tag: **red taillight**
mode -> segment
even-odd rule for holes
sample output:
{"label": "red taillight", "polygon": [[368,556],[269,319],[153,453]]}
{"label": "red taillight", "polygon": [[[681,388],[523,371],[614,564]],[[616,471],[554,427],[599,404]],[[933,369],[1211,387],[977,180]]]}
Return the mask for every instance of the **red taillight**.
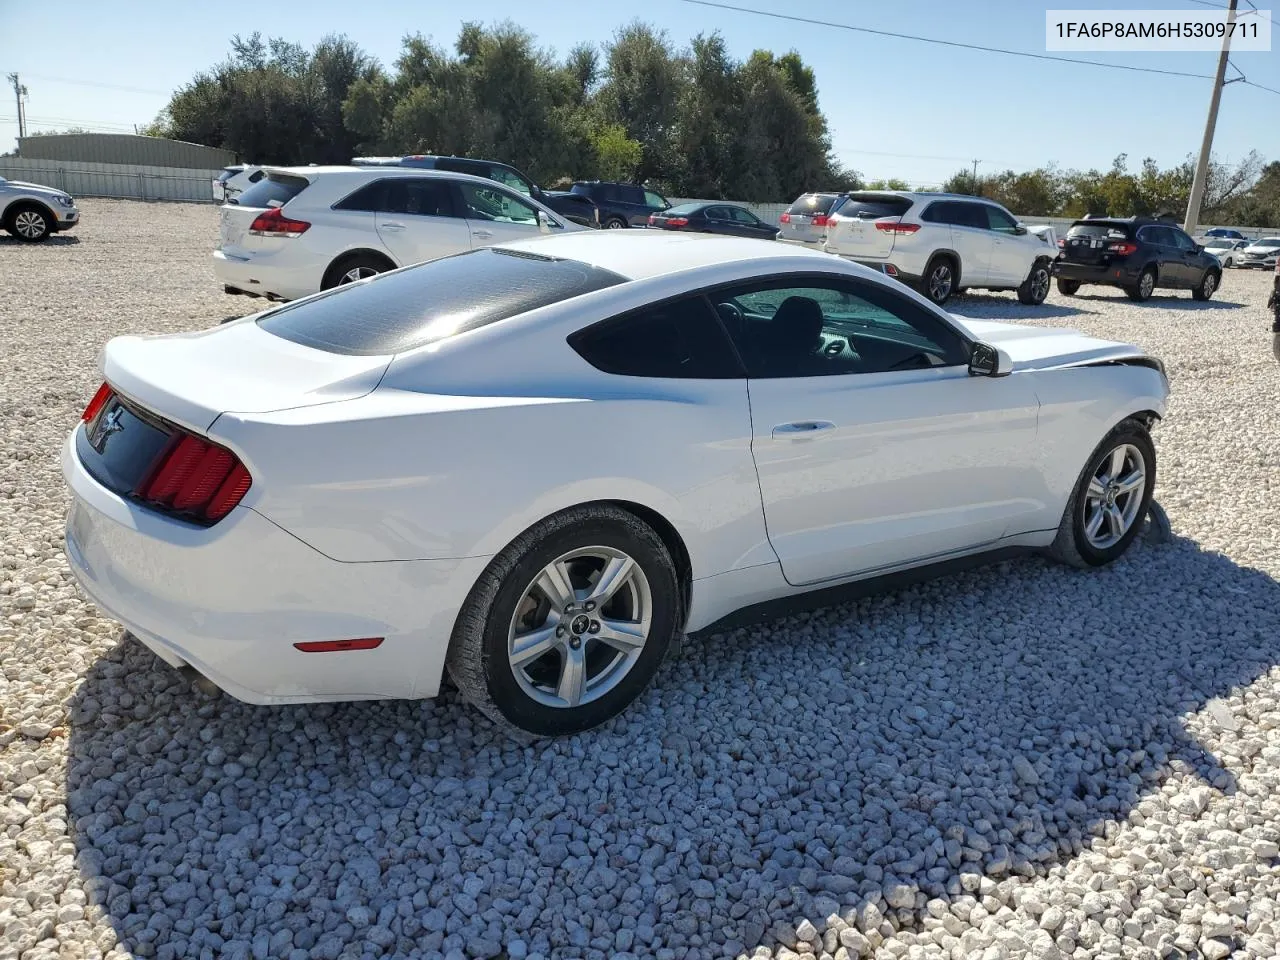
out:
{"label": "red taillight", "polygon": [[649,226],[654,226],[656,221],[655,215],[651,214],[648,218],[647,222]]}
{"label": "red taillight", "polygon": [[1057,246],[1060,248],[1065,249],[1066,245],[1066,240],[1063,238],[1059,238],[1057,241]]}
{"label": "red taillight", "polygon": [[811,225],[821,227],[827,226],[830,218],[825,214],[815,214],[811,220]]}
{"label": "red taillight", "polygon": [[689,220],[684,217],[672,217],[665,220],[665,225],[669,227],[679,227],[688,226]]}
{"label": "red taillight", "polygon": [[1107,248],[1107,252],[1119,256],[1127,256],[1133,253],[1137,250],[1137,244],[1130,242],[1110,243]]}
{"label": "red taillight", "polygon": [[104,382],[97,390],[82,414],[82,421],[86,423],[92,422],[110,398],[113,392],[108,383]]}
{"label": "red taillight", "polygon": [[879,231],[898,235],[906,235],[913,234],[920,229],[920,225],[913,223],[905,223],[895,218],[883,218],[874,221],[875,228]]}
{"label": "red taillight", "polygon": [[282,213],[282,207],[269,209],[258,215],[250,225],[249,233],[256,236],[297,236],[309,229],[310,223],[289,218]]}
{"label": "red taillight", "polygon": [[232,452],[193,434],[177,433],[147,477],[134,492],[141,500],[158,509],[188,515],[197,520],[211,523],[221,519],[239,503],[252,484],[249,473]]}
{"label": "red taillight", "polygon": [[790,222],[790,215],[788,212],[784,212],[780,218],[780,222],[785,224]]}

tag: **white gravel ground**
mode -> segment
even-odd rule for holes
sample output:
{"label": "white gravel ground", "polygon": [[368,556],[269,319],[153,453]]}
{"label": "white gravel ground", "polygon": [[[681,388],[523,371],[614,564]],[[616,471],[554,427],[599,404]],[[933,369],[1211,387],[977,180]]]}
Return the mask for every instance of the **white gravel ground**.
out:
{"label": "white gravel ground", "polygon": [[960,298],[957,313],[1071,326],[1149,346],[1168,362],[1175,398],[1157,437],[1161,457],[1158,495],[1173,520],[1174,544],[1139,547],[1118,565],[1090,576],[1026,559],[889,596],[688,642],[637,707],[602,732],[532,747],[515,745],[449,694],[437,701],[261,709],[198,694],[78,596],[61,554],[64,493],[56,453],[96,383],[94,357],[111,334],[202,328],[249,307],[219,292],[208,265],[217,215],[212,207],[86,201],[83,228],[38,248],[0,239],[0,711],[0,958],[355,958],[385,956],[544,958],[833,958],[1276,957],[1280,923],[1280,511],[1279,368],[1270,355],[1265,276],[1232,271],[1212,304],[1194,304],[1185,293],[1139,306],[1108,292],[1021,309],[1010,296]]}

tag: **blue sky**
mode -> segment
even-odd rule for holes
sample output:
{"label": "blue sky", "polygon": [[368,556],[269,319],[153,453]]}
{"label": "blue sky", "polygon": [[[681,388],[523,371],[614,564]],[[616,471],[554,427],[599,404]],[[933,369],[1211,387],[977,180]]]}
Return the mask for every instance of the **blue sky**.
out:
{"label": "blue sky", "polygon": [[[514,21],[533,31],[542,45],[562,53],[577,42],[601,43],[636,16],[666,30],[679,46],[698,33],[720,30],[734,55],[745,58],[754,48],[796,49],[816,72],[821,102],[839,158],[871,178],[898,176],[918,183],[936,183],[978,157],[980,172],[1057,162],[1062,167],[1107,167],[1116,154],[1127,153],[1134,168],[1147,155],[1168,166],[1198,149],[1212,82],[1016,58],[700,7],[677,0],[608,4],[593,0],[491,0],[478,6],[402,0],[310,0],[306,3],[202,4],[152,0],[1,1],[0,76],[18,70],[29,90],[27,112],[33,129],[76,125],[125,132],[152,119],[167,101],[167,93],[226,55],[230,34],[257,31],[310,45],[329,32],[344,32],[387,65],[396,58],[403,34],[419,31],[451,46],[462,20]],[[729,0],[737,5],[877,29],[1043,53],[1047,8],[1206,9],[1192,0],[1059,0],[1049,3],[1032,0]],[[1233,160],[1256,148],[1267,159],[1280,160],[1280,96],[1236,83],[1225,90],[1214,153]],[[1081,54],[1083,58],[1210,75],[1216,67],[1216,52]],[[1280,51],[1234,54],[1233,61],[1254,81],[1280,90]],[[0,149],[11,149],[16,133],[14,101],[7,85],[0,88]]]}

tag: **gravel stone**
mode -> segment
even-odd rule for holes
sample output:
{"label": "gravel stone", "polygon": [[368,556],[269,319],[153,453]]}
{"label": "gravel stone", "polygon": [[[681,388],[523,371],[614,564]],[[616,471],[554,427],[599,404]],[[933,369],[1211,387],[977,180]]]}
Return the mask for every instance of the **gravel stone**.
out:
{"label": "gravel stone", "polygon": [[61,553],[66,506],[57,455],[99,379],[94,360],[108,337],[201,329],[265,305],[223,295],[208,271],[219,211],[208,205],[83,200],[83,224],[39,247],[0,238],[0,332],[6,345],[0,423],[0,913],[0,959],[220,958],[508,957],[514,960],[862,959],[1276,957],[1280,921],[1280,536],[1278,376],[1262,309],[1270,276],[1233,270],[1207,305],[1175,293],[1135,305],[1118,292],[1090,289],[1028,309],[1007,293],[960,296],[949,307],[962,316],[1062,327],[1144,344],[1165,360],[1174,389],[1168,418],[1154,433],[1160,456],[1158,497],[1173,523],[1170,543],[1140,543],[1119,563],[1088,575],[1024,558],[852,602],[688,640],[627,715],[586,736],[529,747],[505,737],[446,690],[438,700],[257,708],[195,689],[81,597]]}

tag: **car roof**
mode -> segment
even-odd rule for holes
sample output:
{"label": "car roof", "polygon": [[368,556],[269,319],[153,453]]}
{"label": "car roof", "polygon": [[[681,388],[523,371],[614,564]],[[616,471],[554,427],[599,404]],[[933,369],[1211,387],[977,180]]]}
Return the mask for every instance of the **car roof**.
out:
{"label": "car roof", "polygon": [[694,235],[651,230],[603,231],[588,230],[551,237],[543,237],[497,245],[503,248],[574,260],[613,272],[630,280],[641,280],[672,273],[733,262],[792,260],[801,268],[811,264],[815,270],[844,266],[845,262],[828,254],[789,244],[782,244],[772,241],[702,234]]}
{"label": "car roof", "polygon": [[492,186],[496,184],[501,187],[507,186],[491,179],[459,172],[425,168],[374,165],[366,166],[342,165],[325,165],[323,166],[270,166],[264,168],[268,174],[276,173],[307,178],[342,175],[375,178],[398,177],[453,179],[460,179]]}

